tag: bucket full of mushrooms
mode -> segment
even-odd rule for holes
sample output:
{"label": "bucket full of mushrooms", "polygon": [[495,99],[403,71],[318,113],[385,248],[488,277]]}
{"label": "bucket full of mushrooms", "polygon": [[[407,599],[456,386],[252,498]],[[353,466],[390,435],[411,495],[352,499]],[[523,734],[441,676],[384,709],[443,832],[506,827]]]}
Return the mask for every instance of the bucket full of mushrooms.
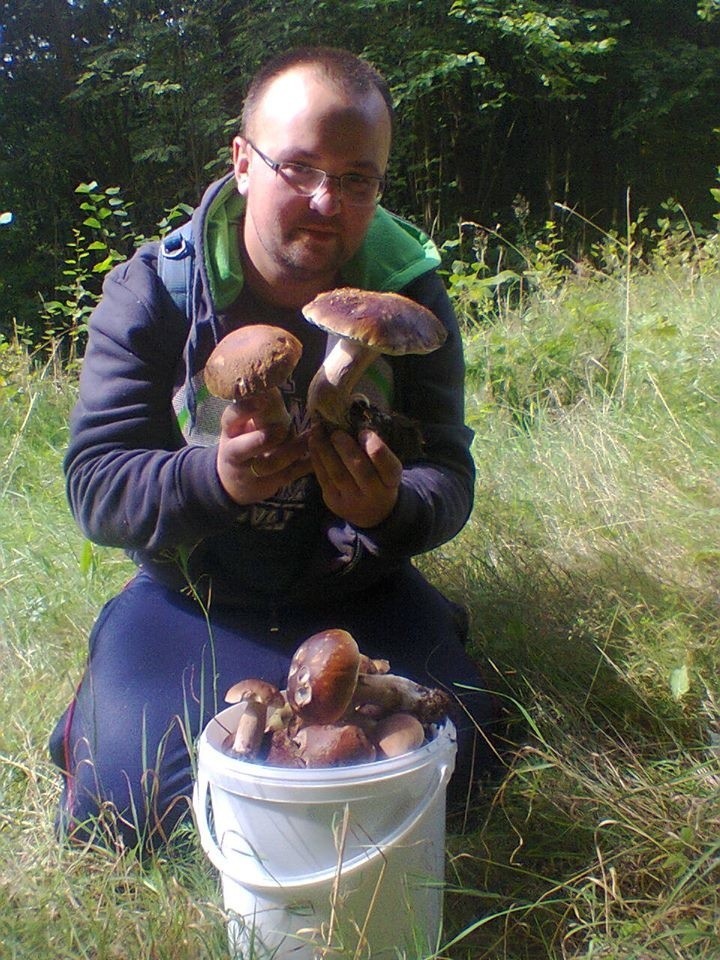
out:
{"label": "bucket full of mushrooms", "polygon": [[303,960],[339,956],[391,958],[434,951],[441,931],[445,846],[445,795],[456,757],[455,728],[449,717],[451,701],[445,691],[420,685],[392,672],[390,663],[365,657],[352,636],[342,629],[330,629],[311,636],[296,649],[283,690],[259,679],[244,679],[227,691],[228,706],[211,720],[200,737],[193,806],[202,846],[221,876],[231,956]]}

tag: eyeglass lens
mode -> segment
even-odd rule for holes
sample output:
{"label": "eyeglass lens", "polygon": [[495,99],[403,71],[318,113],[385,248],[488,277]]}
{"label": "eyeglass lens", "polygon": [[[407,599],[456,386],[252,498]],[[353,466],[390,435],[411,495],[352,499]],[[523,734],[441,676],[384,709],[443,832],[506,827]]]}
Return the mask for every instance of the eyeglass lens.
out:
{"label": "eyeglass lens", "polygon": [[362,204],[373,203],[379,197],[381,190],[381,184],[379,180],[354,174],[346,174],[336,178],[325,174],[322,170],[298,164],[285,163],[279,165],[278,172],[295,190],[310,197],[328,180],[339,183],[342,197],[351,203]]}

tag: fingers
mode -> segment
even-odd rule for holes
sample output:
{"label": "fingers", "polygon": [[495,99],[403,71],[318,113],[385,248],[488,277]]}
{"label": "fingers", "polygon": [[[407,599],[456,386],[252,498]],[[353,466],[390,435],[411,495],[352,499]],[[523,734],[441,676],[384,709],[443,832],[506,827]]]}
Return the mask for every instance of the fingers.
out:
{"label": "fingers", "polygon": [[259,451],[256,455],[245,461],[244,465],[255,482],[262,484],[264,488],[269,484],[278,487],[312,471],[312,466],[309,456],[305,437],[294,437],[280,445],[272,448]]}
{"label": "fingers", "polygon": [[289,431],[289,421],[288,417],[269,416],[266,395],[250,397],[235,401],[227,405],[223,412],[221,419],[221,433],[229,437],[234,437],[253,430],[265,431],[268,440],[279,442],[286,437]]}
{"label": "fingers", "polygon": [[330,436],[321,428],[312,428],[308,444],[314,471],[321,488],[325,504],[336,514],[354,524],[363,527],[375,526],[389,516],[396,502],[402,475],[402,465],[377,434],[370,431],[363,431],[357,441],[343,430],[334,431]]}
{"label": "fingers", "polygon": [[403,468],[402,463],[378,434],[370,430],[362,430],[358,438],[358,443],[361,447],[372,464],[382,483],[387,487],[393,489],[399,485],[402,477]]}
{"label": "fingers", "polygon": [[256,408],[250,399],[248,401],[228,403],[223,412],[221,418],[221,431],[230,436],[236,436],[245,431],[247,423],[251,418]]}
{"label": "fingers", "polygon": [[316,474],[326,506],[338,516],[360,527],[376,526],[389,516],[396,504],[402,477],[402,464],[378,434],[370,430],[362,430],[357,439],[341,429],[329,433],[318,424],[305,435],[289,437],[282,425],[263,423],[261,410],[250,401],[229,405],[223,415],[221,425],[222,429],[217,456],[217,470],[221,485],[237,504],[250,504],[273,496],[284,486],[312,472]]}
{"label": "fingers", "polygon": [[402,477],[402,464],[377,433],[369,430],[362,430],[356,441],[350,434],[340,430],[333,431],[329,438],[322,428],[312,429],[309,446],[319,481],[342,486],[352,481],[361,489],[378,482],[390,489],[396,489]]}
{"label": "fingers", "polygon": [[222,422],[222,431],[217,451],[216,467],[219,480],[228,495],[238,504],[250,504],[273,496],[279,489],[311,471],[312,467],[308,454],[306,438],[294,436],[287,440],[285,429],[273,426],[262,429],[253,429],[252,417],[248,418],[243,411],[225,411]]}

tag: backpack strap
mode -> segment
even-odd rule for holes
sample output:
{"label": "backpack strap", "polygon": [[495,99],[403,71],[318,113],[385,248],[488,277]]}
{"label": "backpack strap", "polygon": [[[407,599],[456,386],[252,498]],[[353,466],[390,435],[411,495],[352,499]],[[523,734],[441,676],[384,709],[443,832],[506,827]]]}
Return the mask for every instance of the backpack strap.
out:
{"label": "backpack strap", "polygon": [[186,321],[188,333],[185,343],[181,360],[184,385],[184,402],[186,413],[175,410],[181,429],[185,433],[183,423],[186,419],[191,432],[196,418],[197,402],[195,387],[192,378],[198,333],[197,329],[193,322],[193,301],[192,297],[195,256],[195,249],[192,230],[192,222],[188,221],[170,232],[160,241],[157,258],[157,275],[166,288],[173,302]]}
{"label": "backpack strap", "polygon": [[160,243],[157,264],[157,273],[180,312],[190,320],[190,309],[195,257],[195,250],[192,229],[192,221],[188,221],[168,234]]}

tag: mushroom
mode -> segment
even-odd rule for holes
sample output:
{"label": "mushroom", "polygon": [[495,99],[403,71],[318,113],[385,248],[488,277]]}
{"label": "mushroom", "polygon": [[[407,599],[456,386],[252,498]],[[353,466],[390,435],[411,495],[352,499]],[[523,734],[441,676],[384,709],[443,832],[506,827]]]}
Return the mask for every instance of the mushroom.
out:
{"label": "mushroom", "polygon": [[360,653],[359,673],[375,674],[378,673],[388,673],[390,670],[390,664],[388,660],[384,659],[378,659],[372,658],[363,653]]}
{"label": "mushroom", "polygon": [[417,748],[425,741],[426,728],[443,720],[452,711],[453,701],[445,691],[419,684],[407,678],[391,673],[388,661],[361,654],[353,636],[342,628],[321,631],[307,638],[296,650],[290,662],[285,692],[263,680],[249,679],[238,682],[226,692],[226,701],[243,705],[235,733],[228,734],[223,746],[235,755],[249,759],[263,758],[269,764],[288,767],[315,767],[367,762],[380,757],[393,757]]}
{"label": "mushroom", "polygon": [[268,399],[267,409],[263,411],[262,425],[280,424],[289,430],[291,421],[279,388],[292,374],[302,354],[302,345],[298,339],[282,328],[261,324],[252,324],[233,330],[220,340],[209,357],[204,372],[205,382],[211,394],[239,405],[245,400],[264,393]]}
{"label": "mushroom", "polygon": [[265,761],[268,765],[292,768],[303,768],[304,764],[300,756],[298,746],[288,729],[279,729],[272,734],[269,750]]}
{"label": "mushroom", "polygon": [[341,629],[331,629],[314,634],[305,640],[296,650],[289,667],[287,683],[287,701],[304,724],[317,723],[326,724],[335,722],[346,710],[353,696],[356,686],[360,665],[360,653],[356,642],[350,633]]}
{"label": "mushroom", "polygon": [[389,715],[380,720],[375,728],[374,735],[375,744],[382,754],[388,758],[402,755],[421,746],[425,739],[425,730],[418,718],[412,714],[404,712],[397,712]]}
{"label": "mushroom", "polygon": [[237,683],[226,692],[225,701],[232,704],[239,703],[243,704],[244,708],[240,715],[235,733],[228,736],[225,743],[236,754],[242,757],[251,758],[257,756],[269,723],[269,714],[281,711],[287,704],[283,695],[276,686],[266,681],[255,679],[247,679]]}
{"label": "mushroom", "polygon": [[360,727],[350,724],[312,724],[301,728],[293,739],[297,746],[299,757],[305,767],[327,767],[369,762],[375,759],[376,755],[375,747]]}
{"label": "mushroom", "polygon": [[379,674],[360,674],[357,679],[356,688],[352,698],[353,709],[366,710],[368,706],[380,708],[386,713],[401,712],[411,713],[423,724],[436,723],[443,719],[452,709],[452,701],[449,695],[441,689],[423,686],[407,678],[390,673]]}
{"label": "mushroom", "polygon": [[339,338],[330,351],[308,387],[307,408],[311,418],[347,430],[349,426],[348,414],[354,388],[364,372],[379,355],[425,354],[438,349],[446,339],[446,329],[432,311],[410,299],[398,294],[347,288],[341,288],[321,293],[303,308],[303,314],[308,321]]}

